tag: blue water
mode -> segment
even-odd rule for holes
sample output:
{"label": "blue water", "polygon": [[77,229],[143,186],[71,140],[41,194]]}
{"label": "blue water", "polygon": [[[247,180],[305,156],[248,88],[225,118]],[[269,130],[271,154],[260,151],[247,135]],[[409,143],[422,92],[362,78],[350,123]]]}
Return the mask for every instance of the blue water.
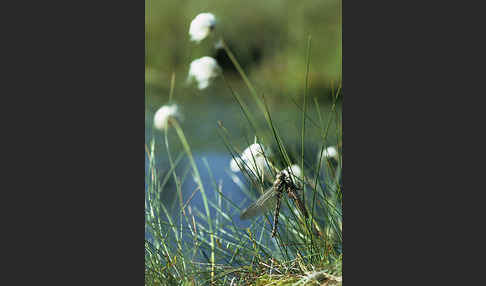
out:
{"label": "blue water", "polygon": [[[229,163],[232,157],[228,154],[224,154],[215,152],[194,153],[194,157],[203,185],[208,201],[217,202],[218,196],[217,188],[220,189],[222,194],[226,199],[222,199],[224,210],[230,210],[226,213],[234,221],[236,225],[243,228],[249,226],[249,221],[243,221],[239,219],[239,214],[241,210],[248,206],[252,201],[247,197],[233,180],[230,174],[238,178],[248,189],[250,187],[246,179],[242,173],[232,173],[229,168]],[[205,214],[205,210],[201,192],[197,190],[193,196],[193,192],[198,188],[196,183],[191,176],[193,170],[191,169],[182,184],[182,195],[184,204],[190,199],[189,205],[193,210],[197,209]],[[161,194],[164,202],[168,207],[172,209],[172,213],[176,218],[180,212],[179,199],[177,195],[176,187],[171,177],[168,183]],[[182,176],[188,163],[188,160],[183,160],[180,167],[176,169],[177,176]],[[239,209],[228,203],[227,200],[234,202]],[[161,164],[160,168],[166,170],[170,168]],[[216,214],[215,210],[211,208],[211,213]]]}
{"label": "blue water", "polygon": [[[232,157],[228,154],[224,154],[215,152],[203,152],[194,154],[196,164],[198,168],[208,201],[217,203],[219,185],[222,194],[226,199],[222,199],[224,212],[233,220],[237,228],[248,228],[252,222],[248,220],[240,220],[240,211],[244,209],[249,205],[258,197],[258,193],[251,185],[247,178],[240,172],[236,173],[232,173],[229,168],[229,163]],[[186,205],[191,207],[193,211],[197,209],[202,213],[206,214],[202,197],[200,191],[195,191],[197,188],[197,183],[191,178],[192,170],[190,168],[182,184],[182,194],[184,205],[190,198],[190,202]],[[165,204],[171,211],[173,218],[177,218],[181,212],[180,209],[180,204],[175,185],[171,177],[161,195]],[[188,162],[183,160],[180,168],[176,169],[178,177],[183,176],[184,172],[187,171]],[[248,197],[233,180],[235,178],[240,181],[240,184],[249,189],[253,197]],[[217,215],[216,210],[210,206],[212,217]],[[170,168],[162,164],[159,168],[167,170]],[[232,201],[236,206],[231,205],[227,200]],[[310,193],[308,193],[307,200],[311,199]],[[281,210],[285,211],[284,203]]]}

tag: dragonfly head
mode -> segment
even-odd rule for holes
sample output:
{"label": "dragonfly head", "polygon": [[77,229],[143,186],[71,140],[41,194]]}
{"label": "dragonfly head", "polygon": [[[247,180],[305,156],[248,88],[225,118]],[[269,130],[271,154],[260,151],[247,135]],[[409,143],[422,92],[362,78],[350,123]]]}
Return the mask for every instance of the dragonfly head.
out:
{"label": "dragonfly head", "polygon": [[288,185],[290,185],[292,183],[290,179],[290,178],[285,171],[282,171],[277,174],[276,179]]}

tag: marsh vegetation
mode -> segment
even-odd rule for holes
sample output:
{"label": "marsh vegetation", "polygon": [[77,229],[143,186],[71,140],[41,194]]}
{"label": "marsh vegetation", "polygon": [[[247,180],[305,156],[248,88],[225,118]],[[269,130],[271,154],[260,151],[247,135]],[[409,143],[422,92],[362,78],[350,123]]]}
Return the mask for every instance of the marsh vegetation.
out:
{"label": "marsh vegetation", "polygon": [[[244,8],[248,2],[218,2],[210,12],[212,16],[197,17],[202,13],[208,13],[202,2],[147,1],[146,44],[145,195],[145,281],[147,285],[305,285],[337,285],[342,283],[342,172],[342,125],[341,121],[342,83],[340,76],[340,1],[310,1],[306,4],[274,3],[251,1],[255,9]],[[264,206],[250,216],[245,214],[274,185],[291,196],[282,195],[277,228],[275,222],[275,208]],[[316,8],[325,9],[325,13],[317,15]]]}

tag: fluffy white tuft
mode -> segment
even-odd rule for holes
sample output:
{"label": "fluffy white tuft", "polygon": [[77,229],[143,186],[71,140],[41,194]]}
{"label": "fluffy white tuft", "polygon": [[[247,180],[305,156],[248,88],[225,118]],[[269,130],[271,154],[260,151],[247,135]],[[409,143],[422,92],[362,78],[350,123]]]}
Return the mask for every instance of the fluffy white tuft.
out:
{"label": "fluffy white tuft", "polygon": [[290,176],[290,174],[293,174],[294,177],[300,177],[302,174],[301,168],[296,164],[294,164],[289,167],[283,170],[282,172],[286,174],[288,176]]}
{"label": "fluffy white tuft", "polygon": [[266,153],[264,149],[260,144],[256,143],[252,144],[243,151],[242,156],[243,160],[248,160],[253,158],[251,157],[261,156],[265,154]]}
{"label": "fluffy white tuft", "polygon": [[333,159],[338,160],[338,152],[336,148],[337,147],[331,146],[329,147],[327,147],[324,151],[323,149],[322,156],[325,158],[335,158]]}
{"label": "fluffy white tuft", "polygon": [[168,127],[169,123],[168,125],[170,119],[175,117],[179,117],[180,115],[178,111],[178,106],[174,104],[170,105],[165,105],[159,108],[156,112],[154,116],[154,127],[157,129],[162,130]]}
{"label": "fluffy white tuft", "polygon": [[207,37],[211,32],[214,28],[216,24],[216,20],[215,16],[211,13],[201,13],[196,16],[191,22],[189,30],[189,34],[191,38],[191,41],[198,43]]}
{"label": "fluffy white tuft", "polygon": [[238,164],[242,165],[243,164],[241,159],[240,158],[236,158],[236,161],[233,157],[233,159],[231,159],[230,164],[230,168],[232,172],[239,172],[240,170]]}
{"label": "fluffy white tuft", "polygon": [[255,174],[261,174],[263,175],[272,173],[265,157],[270,155],[270,151],[256,143],[254,143],[245,149],[242,153],[240,158],[232,159],[230,162],[230,168],[233,172],[237,172],[241,171],[239,165],[243,168],[247,169]]}
{"label": "fluffy white tuft", "polygon": [[207,88],[213,79],[217,77],[221,73],[221,69],[215,59],[211,57],[206,56],[195,60],[191,62],[188,75],[188,82],[192,82],[194,79],[198,84],[198,88],[201,90]]}

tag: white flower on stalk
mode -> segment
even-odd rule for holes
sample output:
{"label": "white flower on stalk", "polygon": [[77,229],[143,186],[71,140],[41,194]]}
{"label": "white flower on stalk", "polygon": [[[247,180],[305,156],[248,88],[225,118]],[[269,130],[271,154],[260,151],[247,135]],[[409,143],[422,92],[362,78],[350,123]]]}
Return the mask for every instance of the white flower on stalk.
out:
{"label": "white flower on stalk", "polygon": [[245,160],[251,159],[253,157],[262,156],[266,153],[269,153],[269,151],[267,150],[259,144],[257,143],[253,143],[255,144],[252,144],[244,150],[242,154],[242,158]]}
{"label": "white flower on stalk", "polygon": [[216,17],[211,13],[201,13],[196,16],[191,22],[189,30],[189,34],[191,38],[191,41],[198,43],[207,37],[215,27],[216,23]]}
{"label": "white flower on stalk", "polygon": [[258,174],[264,176],[271,175],[271,170],[269,164],[264,156],[258,156],[253,159],[250,159],[248,164],[250,169],[253,173]]}
{"label": "white flower on stalk", "polygon": [[337,147],[331,146],[329,147],[328,147],[321,153],[321,157],[328,158],[335,158],[333,159],[338,160],[338,152],[336,148]]}
{"label": "white flower on stalk", "polygon": [[296,164],[294,164],[289,167],[288,167],[282,171],[285,175],[290,176],[291,173],[294,177],[300,177],[302,174],[301,168]]}
{"label": "white flower on stalk", "polygon": [[211,57],[206,56],[195,60],[191,62],[188,75],[188,81],[189,83],[195,80],[198,84],[198,88],[201,90],[207,88],[212,80],[218,76],[222,71],[215,59]]}
{"label": "white flower on stalk", "polygon": [[301,188],[302,187],[301,180],[302,171],[301,168],[296,164],[294,164],[289,167],[288,167],[281,171],[281,173],[282,173],[289,177],[292,175],[292,180],[298,188]]}
{"label": "white flower on stalk", "polygon": [[243,163],[241,159],[239,158],[233,158],[232,160],[231,158],[230,164],[230,168],[232,172],[239,172],[240,170],[239,166],[237,165],[242,165]]}
{"label": "white flower on stalk", "polygon": [[241,171],[240,167],[247,169],[255,174],[262,174],[260,175],[270,174],[270,168],[265,157],[270,155],[270,151],[264,148],[257,143],[254,143],[248,147],[242,152],[241,157],[232,159],[230,162],[230,168],[233,172],[237,172]]}
{"label": "white flower on stalk", "polygon": [[167,128],[170,124],[170,120],[173,118],[178,117],[180,118],[180,114],[178,111],[178,106],[174,104],[170,105],[165,105],[159,108],[156,112],[154,116],[154,126],[156,129],[163,130]]}

